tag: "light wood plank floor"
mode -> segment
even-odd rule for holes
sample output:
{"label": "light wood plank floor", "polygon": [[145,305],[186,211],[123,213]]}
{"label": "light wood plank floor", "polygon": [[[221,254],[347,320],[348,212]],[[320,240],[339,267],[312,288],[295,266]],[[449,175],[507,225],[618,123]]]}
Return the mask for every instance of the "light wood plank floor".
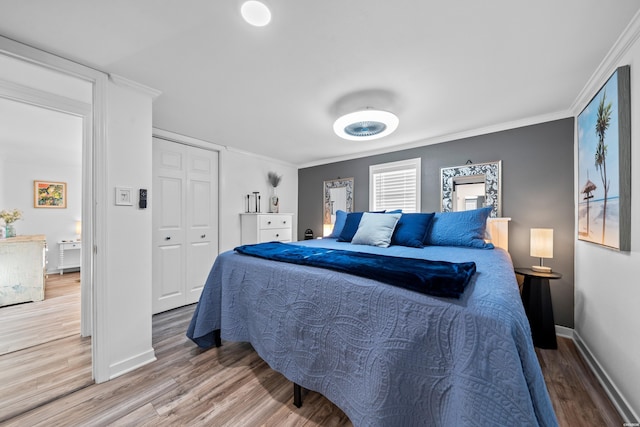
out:
{"label": "light wood plank floor", "polygon": [[[281,375],[273,371],[257,355],[250,345],[245,343],[224,342],[222,347],[202,352],[185,337],[185,331],[194,309],[193,305],[153,316],[153,343],[158,361],[103,384],[94,384],[8,420],[3,425],[12,426],[63,425],[165,426],[182,425],[236,426],[350,426],[350,422],[341,410],[319,394],[310,391],[306,396],[302,408],[296,409],[292,403],[292,385]],[[561,426],[619,426],[623,423],[597,382],[579,356],[572,341],[559,338],[560,350],[538,350],[537,352],[554,405]]]}
{"label": "light wood plank floor", "polygon": [[62,274],[48,274],[45,285],[45,299],[41,301],[31,302],[2,307],[0,309],[0,355],[5,354],[63,338],[80,334],[80,272]]}
{"label": "light wood plank floor", "polygon": [[61,275],[55,274],[47,276],[44,301],[25,303],[0,308],[0,422],[56,399],[93,383],[91,364],[91,340],[80,338],[80,292],[79,273]]}

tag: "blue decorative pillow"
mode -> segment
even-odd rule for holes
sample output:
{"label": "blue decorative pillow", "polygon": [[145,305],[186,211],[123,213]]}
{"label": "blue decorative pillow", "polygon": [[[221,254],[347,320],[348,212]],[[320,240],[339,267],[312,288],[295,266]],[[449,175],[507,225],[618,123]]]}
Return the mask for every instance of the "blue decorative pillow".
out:
{"label": "blue decorative pillow", "polygon": [[398,213],[390,214],[377,214],[367,212],[363,214],[357,230],[351,242],[353,244],[358,244],[382,247],[388,247],[395,228],[402,214]]}
{"label": "blue decorative pillow", "polygon": [[486,221],[491,212],[491,207],[484,208],[469,211],[449,212],[439,212],[435,214],[425,240],[425,244],[429,245],[450,246],[464,246],[489,249],[495,248],[492,243],[485,243],[485,237]]}
{"label": "blue decorative pillow", "polygon": [[326,237],[333,238],[338,238],[343,230],[346,220],[347,216],[347,212],[340,210],[336,210],[336,216],[333,229],[331,234]]}
{"label": "blue decorative pillow", "polygon": [[351,242],[351,241],[357,230],[361,219],[363,215],[363,212],[353,212],[346,215],[345,223],[339,235],[337,240],[341,242]]}
{"label": "blue decorative pillow", "polygon": [[391,245],[397,245],[421,248],[424,246],[424,241],[435,213],[403,213],[397,224],[391,240]]}

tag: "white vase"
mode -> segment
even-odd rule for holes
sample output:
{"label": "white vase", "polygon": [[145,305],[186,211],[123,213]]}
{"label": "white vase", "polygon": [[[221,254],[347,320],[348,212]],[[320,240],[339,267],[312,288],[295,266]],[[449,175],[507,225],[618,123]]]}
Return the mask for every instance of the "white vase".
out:
{"label": "white vase", "polygon": [[276,189],[277,188],[273,187],[273,192],[270,198],[269,199],[269,212],[272,213],[278,213],[279,211],[279,199],[277,195]]}

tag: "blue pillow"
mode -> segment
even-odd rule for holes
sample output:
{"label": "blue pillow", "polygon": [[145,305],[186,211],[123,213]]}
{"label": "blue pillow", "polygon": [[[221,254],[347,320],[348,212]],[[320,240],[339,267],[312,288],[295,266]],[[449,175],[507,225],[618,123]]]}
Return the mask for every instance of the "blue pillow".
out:
{"label": "blue pillow", "polygon": [[484,242],[486,227],[486,221],[491,212],[491,207],[467,211],[451,212],[439,212],[435,214],[425,240],[425,244],[429,245],[450,246],[464,246],[489,249],[494,249],[493,244]]}
{"label": "blue pillow", "polygon": [[391,240],[391,245],[396,245],[421,248],[424,246],[424,241],[435,213],[403,213],[397,224]]}
{"label": "blue pillow", "polygon": [[344,227],[347,215],[347,212],[346,212],[342,210],[337,210],[336,212],[336,216],[333,229],[331,234],[326,237],[333,238],[338,238],[340,235]]}
{"label": "blue pillow", "polygon": [[353,212],[346,215],[345,223],[338,237],[337,241],[344,242],[350,242],[357,231],[360,221],[363,215],[363,212]]}
{"label": "blue pillow", "polygon": [[402,214],[398,213],[390,214],[378,214],[365,212],[362,217],[357,230],[351,242],[353,244],[358,244],[382,247],[388,247],[395,228]]}

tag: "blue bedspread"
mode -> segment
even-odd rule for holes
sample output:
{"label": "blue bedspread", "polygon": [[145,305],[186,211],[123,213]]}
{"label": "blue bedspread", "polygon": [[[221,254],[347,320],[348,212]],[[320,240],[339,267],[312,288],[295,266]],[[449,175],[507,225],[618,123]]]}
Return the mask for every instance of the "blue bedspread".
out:
{"label": "blue bedspread", "polygon": [[528,322],[523,308],[509,255],[501,249],[487,250],[456,247],[409,248],[396,246],[380,248],[336,242],[331,239],[296,242],[304,245],[454,262],[475,261],[477,269],[461,299],[448,299],[421,294],[369,279],[324,269],[266,260],[229,251],[217,257],[186,335],[205,348],[212,345],[212,331],[221,329],[222,340],[250,342],[260,356],[274,369],[305,388],[320,392],[343,410],[355,426],[467,426],[553,426],[557,423],[533,346]]}
{"label": "blue bedspread", "polygon": [[389,284],[425,294],[444,297],[459,298],[476,270],[475,262],[454,263],[443,261],[428,260],[324,248],[313,247],[277,242],[269,242],[252,245],[245,245],[234,248],[237,253],[273,260],[330,269],[373,279]]}

